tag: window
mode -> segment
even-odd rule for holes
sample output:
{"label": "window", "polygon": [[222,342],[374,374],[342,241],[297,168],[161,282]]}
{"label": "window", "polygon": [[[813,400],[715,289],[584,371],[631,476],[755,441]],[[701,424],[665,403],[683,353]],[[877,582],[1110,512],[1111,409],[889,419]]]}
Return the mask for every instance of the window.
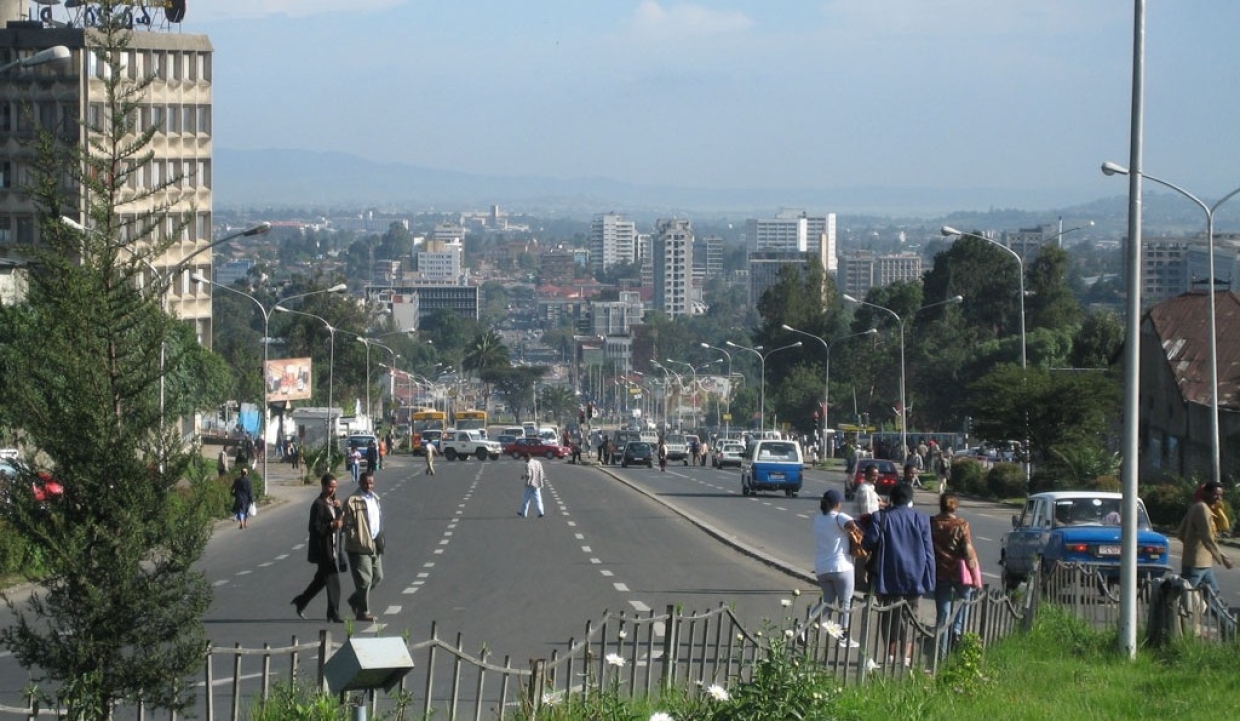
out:
{"label": "window", "polygon": [[182,114],[182,128],[185,133],[193,134],[196,133],[196,119],[195,106],[189,105],[181,106],[180,110]]}
{"label": "window", "polygon": [[178,106],[173,105],[167,107],[167,132],[170,134],[181,132],[180,123],[180,114]]}
{"label": "window", "polygon": [[11,132],[13,128],[12,123],[12,106],[10,102],[5,101],[0,103],[0,132]]}
{"label": "window", "polygon": [[0,244],[10,244],[12,241],[12,217],[5,215],[0,217]]}
{"label": "window", "polygon": [[162,51],[153,51],[151,54],[149,71],[151,75],[157,78],[166,80],[166,66],[167,64],[166,53]]}
{"label": "window", "polygon": [[210,82],[212,78],[212,57],[210,53],[201,53],[200,57],[202,65],[201,66],[200,79],[205,82]]}
{"label": "window", "polygon": [[198,187],[211,188],[211,160],[198,160]]}
{"label": "window", "polygon": [[50,132],[54,132],[57,126],[58,112],[57,105],[53,102],[44,102],[39,104],[38,109],[40,126],[46,131]]}
{"label": "window", "polygon": [[34,229],[35,225],[33,216],[24,215],[15,217],[16,231],[16,240],[18,244],[25,245],[33,245],[34,239]]}
{"label": "window", "polygon": [[[151,119],[151,126],[155,128],[158,132],[166,132],[165,117],[166,119],[166,110],[164,106],[160,105],[155,105],[150,107]],[[96,107],[92,105],[92,108]]]}
{"label": "window", "polygon": [[197,128],[199,133],[205,136],[209,136],[211,132],[211,106],[207,105],[201,105],[196,107],[197,113]]}

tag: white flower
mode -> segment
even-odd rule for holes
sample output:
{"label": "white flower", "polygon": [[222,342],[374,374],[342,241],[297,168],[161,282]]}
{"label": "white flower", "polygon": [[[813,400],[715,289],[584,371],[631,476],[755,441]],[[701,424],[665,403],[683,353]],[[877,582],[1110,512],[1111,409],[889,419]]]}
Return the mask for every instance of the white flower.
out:
{"label": "white flower", "polygon": [[879,664],[872,659],[866,659],[866,671],[874,671],[880,668]]}
{"label": "white flower", "polygon": [[650,716],[649,721],[676,721],[670,714],[663,712],[656,712]]}
{"label": "white flower", "polygon": [[608,664],[619,667],[623,667],[625,664],[625,659],[619,655],[614,653],[606,655],[605,659]]}
{"label": "white flower", "polygon": [[563,692],[558,691],[543,693],[542,702],[544,705],[553,706],[558,705],[563,699]]}
{"label": "white flower", "polygon": [[792,638],[794,635],[794,631],[791,629],[785,629],[784,634],[786,638]]}
{"label": "white flower", "polygon": [[838,639],[843,635],[843,629],[839,623],[832,621],[827,621],[820,623],[820,627],[825,631],[833,638]]}
{"label": "white flower", "polygon": [[792,605],[792,601],[788,599],[781,599],[780,603],[782,607],[786,608],[791,606]]}
{"label": "white flower", "polygon": [[707,688],[707,691],[715,701],[729,701],[730,696],[727,690],[718,684],[714,684]]}
{"label": "white flower", "polygon": [[618,638],[622,640],[626,638],[627,638],[627,631],[621,629],[618,633]]}
{"label": "white flower", "polygon": [[801,593],[800,589],[794,589],[793,588],[792,593],[794,597],[798,597],[802,594]]}

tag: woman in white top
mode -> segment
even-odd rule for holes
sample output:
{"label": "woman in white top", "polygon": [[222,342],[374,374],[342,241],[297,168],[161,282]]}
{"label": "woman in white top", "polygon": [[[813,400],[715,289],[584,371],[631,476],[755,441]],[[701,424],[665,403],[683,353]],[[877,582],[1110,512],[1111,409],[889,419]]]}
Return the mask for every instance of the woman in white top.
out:
{"label": "woman in white top", "polygon": [[825,606],[842,607],[841,625],[845,634],[839,638],[839,644],[843,647],[858,648],[858,643],[850,640],[847,631],[849,624],[849,610],[853,595],[855,582],[854,567],[849,548],[848,525],[852,523],[852,518],[839,510],[844,496],[838,491],[833,489],[826,492],[820,502],[820,515],[814,518],[813,527],[816,548],[815,559],[815,573],[822,592],[822,602],[810,612],[815,614]]}

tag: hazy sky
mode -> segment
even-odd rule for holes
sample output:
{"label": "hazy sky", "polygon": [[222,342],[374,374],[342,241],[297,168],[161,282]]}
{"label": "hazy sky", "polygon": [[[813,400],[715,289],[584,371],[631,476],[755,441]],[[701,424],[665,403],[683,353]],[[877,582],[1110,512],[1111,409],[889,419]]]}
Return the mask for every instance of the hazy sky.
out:
{"label": "hazy sky", "polygon": [[[209,34],[214,46],[215,140],[223,149],[307,148],[491,175],[610,178],[645,184],[728,188],[943,187],[977,189],[977,207],[988,207],[990,189],[1063,189],[1065,203],[1127,192],[1123,179],[1103,177],[1097,168],[1104,159],[1128,164],[1134,2],[1130,0],[532,0],[213,0],[191,3],[182,31]],[[1240,187],[1240,3],[1233,0],[1148,0],[1145,170],[1210,198]]]}

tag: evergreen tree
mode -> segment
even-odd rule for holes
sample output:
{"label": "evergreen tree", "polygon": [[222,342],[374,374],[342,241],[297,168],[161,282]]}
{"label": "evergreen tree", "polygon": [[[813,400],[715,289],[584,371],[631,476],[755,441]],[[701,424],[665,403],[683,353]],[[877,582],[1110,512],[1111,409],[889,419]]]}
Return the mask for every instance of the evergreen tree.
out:
{"label": "evergreen tree", "polygon": [[[160,379],[165,369],[179,368],[190,351],[174,332],[178,322],[161,309],[168,278],[146,271],[180,233],[179,214],[169,214],[172,178],[163,187],[143,188],[129,181],[152,157],[147,148],[154,131],[137,127],[137,111],[149,81],[128,81],[120,61],[129,41],[113,0],[100,3],[101,26],[88,31],[86,52],[96,52],[110,70],[102,80],[105,97],[104,122],[89,128],[89,145],[65,149],[47,133],[38,141],[35,180],[28,190],[38,203],[42,244],[29,250],[32,261],[26,305],[5,311],[0,387],[10,418],[17,419],[36,467],[25,470],[5,492],[9,502],[0,505],[8,528],[42,550],[44,575],[26,603],[7,599],[16,620],[0,633],[0,642],[25,666],[54,684],[56,701],[70,719],[107,720],[119,701],[143,699],[150,708],[182,709],[193,700],[187,677],[202,664],[206,640],[201,621],[212,594],[201,573],[192,568],[209,538],[210,514],[201,488],[178,489],[189,462],[173,432],[161,433]],[[89,231],[77,232],[59,220],[61,213],[77,206],[60,195],[67,184],[81,190]],[[63,496],[40,504],[29,490],[38,470],[51,474],[64,488]],[[138,212],[135,201],[156,206],[154,211]]]}

